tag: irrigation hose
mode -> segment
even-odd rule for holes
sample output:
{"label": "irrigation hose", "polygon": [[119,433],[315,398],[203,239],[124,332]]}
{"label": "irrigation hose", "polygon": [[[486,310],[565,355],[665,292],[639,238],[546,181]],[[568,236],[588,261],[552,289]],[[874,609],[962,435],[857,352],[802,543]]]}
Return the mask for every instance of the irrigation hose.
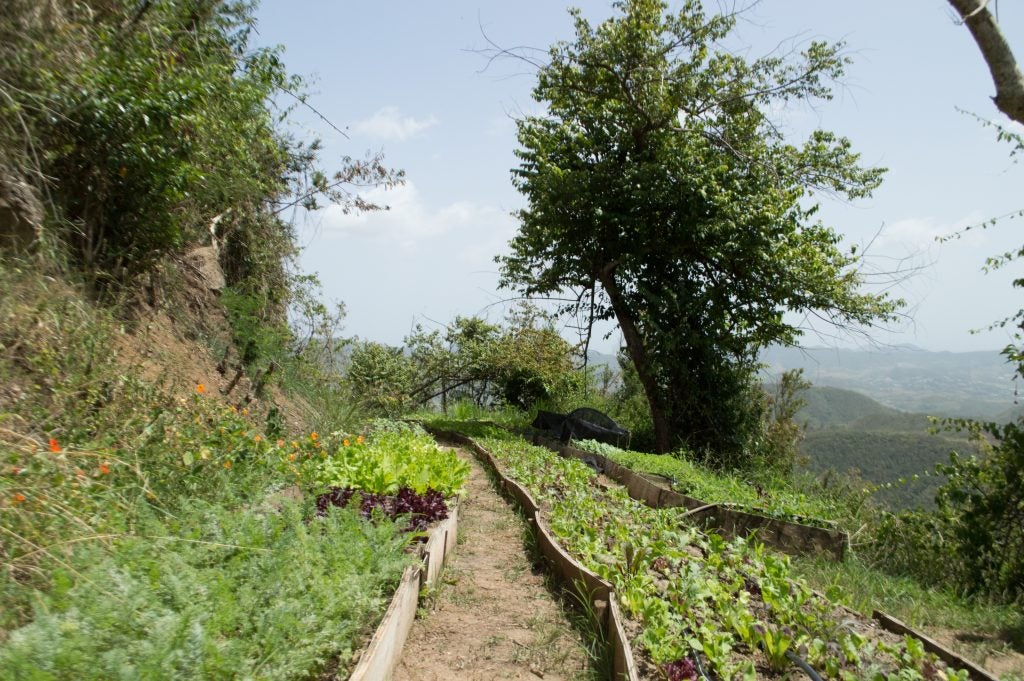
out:
{"label": "irrigation hose", "polygon": [[693,657],[695,664],[696,669],[700,677],[706,681],[715,681],[705,670],[701,661],[700,660],[700,654],[694,650],[693,653]]}
{"label": "irrigation hose", "polygon": [[798,666],[814,681],[823,681],[817,673],[805,660],[798,656],[790,650],[791,651],[786,651],[786,657]]}

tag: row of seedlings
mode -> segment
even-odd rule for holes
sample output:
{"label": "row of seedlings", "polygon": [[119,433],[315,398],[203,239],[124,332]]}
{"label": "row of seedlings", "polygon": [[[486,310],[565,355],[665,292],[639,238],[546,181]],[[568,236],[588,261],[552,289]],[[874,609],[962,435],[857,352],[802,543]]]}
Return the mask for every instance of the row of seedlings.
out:
{"label": "row of seedlings", "polygon": [[687,522],[685,508],[654,509],[635,500],[622,490],[595,486],[594,471],[579,461],[565,458],[516,438],[482,438],[476,446],[488,457],[517,497],[529,498],[540,528],[546,527],[574,564],[610,585],[608,604],[617,603],[624,618],[608,628],[622,631],[624,640],[617,646],[629,654],[630,662],[617,664],[617,678],[647,680],[785,678],[799,669],[813,678],[851,679],[969,679],[969,671],[948,666],[912,635],[898,636],[813,592],[806,584],[790,575],[788,558],[764,550],[763,545],[737,537],[729,542],[716,534],[707,534]]}

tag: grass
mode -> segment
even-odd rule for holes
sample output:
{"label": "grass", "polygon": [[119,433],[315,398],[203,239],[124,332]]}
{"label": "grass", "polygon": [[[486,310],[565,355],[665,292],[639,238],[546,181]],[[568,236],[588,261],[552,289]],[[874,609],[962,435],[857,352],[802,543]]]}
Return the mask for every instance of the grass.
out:
{"label": "grass", "polygon": [[850,514],[848,498],[830,496],[800,489],[788,480],[762,475],[745,478],[736,474],[714,472],[687,459],[685,452],[662,455],[626,450],[591,440],[573,442],[579,448],[606,456],[621,465],[638,472],[657,475],[668,479],[675,491],[708,503],[729,503],[744,507],[769,516],[823,525],[846,519]]}
{"label": "grass", "polygon": [[[1024,655],[1024,612],[1018,607],[966,600],[948,590],[928,589],[911,579],[891,576],[866,565],[855,558],[839,563],[828,559],[793,558],[791,565],[794,572],[806,580],[812,587],[838,597],[840,601],[857,611],[870,615],[873,610],[879,609],[927,633],[939,633],[944,643],[951,644],[955,651],[980,664],[989,656],[998,656],[1011,651]],[[1024,681],[1024,668],[1019,672],[1002,677],[1007,681]]]}

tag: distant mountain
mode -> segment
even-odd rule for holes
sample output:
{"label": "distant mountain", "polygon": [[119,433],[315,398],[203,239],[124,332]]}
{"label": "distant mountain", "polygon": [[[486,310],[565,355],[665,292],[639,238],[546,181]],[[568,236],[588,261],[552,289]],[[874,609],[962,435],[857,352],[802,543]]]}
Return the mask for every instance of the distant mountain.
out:
{"label": "distant mountain", "polygon": [[[944,482],[944,478],[934,473],[936,464],[948,462],[951,451],[969,454],[974,449],[962,434],[943,431],[932,433],[933,424],[926,414],[898,411],[857,392],[831,387],[811,387],[804,395],[806,404],[797,415],[797,420],[807,426],[806,436],[801,445],[801,452],[807,459],[807,469],[819,474],[832,470],[842,473],[856,472],[867,481],[877,484],[894,483],[906,478],[908,482],[880,490],[875,499],[885,505],[896,508],[933,507],[936,489]],[[915,475],[920,476],[918,480],[911,480]]]}
{"label": "distant mountain", "polygon": [[866,417],[902,413],[897,410],[886,406],[860,393],[839,388],[814,386],[801,395],[806,403],[797,416],[797,420],[804,424],[811,430],[837,426],[846,426]]}
{"label": "distant mountain", "polygon": [[996,351],[959,353],[926,351],[912,346],[895,346],[870,351],[832,348],[794,348],[772,347],[763,352],[761,358],[768,366],[766,372],[772,377],[790,369],[803,368],[805,377],[815,385],[842,388],[862,393],[890,408],[938,416],[954,416],[978,418],[996,418],[1014,407],[1013,367]]}
{"label": "distant mountain", "polygon": [[603,365],[610,366],[613,370],[618,371],[619,367],[617,356],[613,354],[602,353],[597,351],[592,350],[588,352],[588,365],[596,367]]}

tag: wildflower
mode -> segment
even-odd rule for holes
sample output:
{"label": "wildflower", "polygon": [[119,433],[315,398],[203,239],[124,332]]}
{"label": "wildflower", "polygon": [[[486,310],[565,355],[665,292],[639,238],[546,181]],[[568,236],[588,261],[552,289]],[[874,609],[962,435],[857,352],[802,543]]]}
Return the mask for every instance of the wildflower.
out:
{"label": "wildflower", "polygon": [[21,493],[16,493],[12,498],[12,503],[17,504],[23,503],[26,499],[25,495]]}
{"label": "wildflower", "polygon": [[288,456],[289,461],[295,461],[296,458],[296,454],[293,453]]}
{"label": "wildflower", "polygon": [[55,438],[49,438],[49,451],[56,453],[61,451],[61,448],[58,442]]}
{"label": "wildflower", "polygon": [[226,460],[223,465],[225,469],[230,469],[232,466],[232,461],[230,460]]}
{"label": "wildflower", "polygon": [[262,440],[262,436],[258,434],[254,437],[254,442],[257,443],[261,442]]}
{"label": "wildflower", "polygon": [[248,408],[243,408],[242,410],[242,414],[243,416],[247,416],[249,413],[249,412]]}
{"label": "wildflower", "polygon": [[277,442],[277,447],[282,448],[280,447],[284,447],[285,443],[286,442],[282,439],[278,439]]}
{"label": "wildflower", "polygon": [[346,447],[350,446],[350,440],[346,438],[347,439],[344,439],[342,444]]}
{"label": "wildflower", "polygon": [[232,412],[237,414],[238,410],[236,405],[231,405],[231,407],[230,407]]}
{"label": "wildflower", "polygon": [[365,438],[363,435],[359,435],[356,439],[356,443],[358,444],[362,444],[365,442]]}
{"label": "wildflower", "polygon": [[310,433],[310,438],[312,441],[316,441],[318,438],[318,434],[314,431]]}
{"label": "wildflower", "polygon": [[293,440],[291,443],[292,447],[294,448],[298,448],[299,446],[298,442]]}
{"label": "wildflower", "polygon": [[106,475],[110,473],[110,469],[107,463],[108,462],[104,462],[99,465],[99,470],[102,475]]}
{"label": "wildflower", "polygon": [[199,394],[204,394],[206,390],[204,383],[200,383],[196,385],[196,392]]}

